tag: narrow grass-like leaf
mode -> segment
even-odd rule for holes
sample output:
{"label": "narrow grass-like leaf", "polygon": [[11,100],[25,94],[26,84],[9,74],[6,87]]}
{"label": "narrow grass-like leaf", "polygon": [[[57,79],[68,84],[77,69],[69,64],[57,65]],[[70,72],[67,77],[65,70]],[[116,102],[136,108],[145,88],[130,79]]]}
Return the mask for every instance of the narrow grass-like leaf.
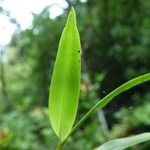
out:
{"label": "narrow grass-like leaf", "polygon": [[99,109],[103,108],[105,106],[117,96],[122,93],[132,88],[133,87],[134,87],[148,81],[150,81],[150,73],[149,73],[142,75],[127,82],[117,88],[106,96],[101,100],[93,107],[92,108],[92,109],[87,112],[81,119],[73,128],[71,132],[71,133],[83,123],[91,114],[95,112]]}
{"label": "narrow grass-like leaf", "polygon": [[74,122],[76,115],[78,104],[80,84],[80,51],[81,49],[80,44],[80,40],[79,35],[76,24],[75,12],[73,8],[72,8],[69,14],[66,25],[61,36],[56,59],[50,87],[49,104],[50,119],[52,127],[55,132],[60,140],[62,143],[70,132]]}
{"label": "narrow grass-like leaf", "polygon": [[98,148],[94,149],[97,150],[122,150],[127,148],[131,146],[133,146],[140,143],[145,142],[150,140],[150,133],[144,133],[134,136],[123,138],[112,140],[106,143],[105,143]]}

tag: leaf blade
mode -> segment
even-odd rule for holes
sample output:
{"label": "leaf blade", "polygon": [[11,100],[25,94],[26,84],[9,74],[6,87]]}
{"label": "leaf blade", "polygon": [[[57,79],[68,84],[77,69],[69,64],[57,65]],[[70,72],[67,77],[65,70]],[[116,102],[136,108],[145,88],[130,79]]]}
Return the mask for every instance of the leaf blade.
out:
{"label": "leaf blade", "polygon": [[75,129],[79,127],[91,114],[95,112],[99,109],[103,108],[105,106],[110,102],[114,99],[112,98],[114,98],[120,94],[130,89],[131,89],[131,88],[146,82],[150,81],[150,73],[146,73],[148,74],[145,74],[130,80],[120,86],[111,92],[103,98],[90,109],[80,120],[73,128],[71,132],[71,133],[75,131]]}
{"label": "leaf blade", "polygon": [[139,144],[143,142],[149,141],[150,139],[150,133],[143,133],[141,134],[129,137],[123,138],[112,140],[106,143],[105,143],[98,148],[94,149],[97,150],[122,150],[131,146],[133,146],[137,144]]}
{"label": "leaf blade", "polygon": [[50,89],[49,104],[50,120],[53,128],[58,137],[60,138],[61,142],[63,142],[71,130],[72,127],[74,122],[77,110],[79,96],[80,82],[80,54],[79,50],[81,49],[79,35],[76,24],[75,13],[74,9],[72,8],[69,14],[66,25],[63,31],[60,41],[57,55],[54,67]]}

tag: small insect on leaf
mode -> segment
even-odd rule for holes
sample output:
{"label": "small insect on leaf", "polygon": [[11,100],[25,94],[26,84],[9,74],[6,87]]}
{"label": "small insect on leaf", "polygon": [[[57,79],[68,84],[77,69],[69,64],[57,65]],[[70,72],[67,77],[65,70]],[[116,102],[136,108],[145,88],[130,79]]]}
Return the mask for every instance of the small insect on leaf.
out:
{"label": "small insect on leaf", "polygon": [[53,130],[54,130],[61,142],[63,142],[69,134],[72,128],[76,115],[78,104],[79,95],[80,87],[80,66],[81,66],[78,60],[80,60],[80,53],[78,53],[78,50],[81,49],[79,35],[76,24],[75,12],[73,8],[72,8],[69,14],[66,25],[61,36],[61,38],[59,44],[57,55],[54,67],[51,83],[50,87],[49,104],[50,119]]}

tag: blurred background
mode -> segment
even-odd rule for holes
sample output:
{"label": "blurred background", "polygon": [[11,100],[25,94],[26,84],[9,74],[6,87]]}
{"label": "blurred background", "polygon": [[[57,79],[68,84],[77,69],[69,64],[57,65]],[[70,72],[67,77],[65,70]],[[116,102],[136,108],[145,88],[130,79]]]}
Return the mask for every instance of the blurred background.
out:
{"label": "blurred background", "polygon": [[[48,99],[49,86],[60,37],[71,5],[75,8],[77,16],[77,23],[81,37],[82,49],[82,76],[80,97],[79,108],[76,122],[97,102],[111,91],[123,83],[139,75],[150,72],[150,0],[54,0],[28,0],[24,1],[16,0],[0,0],[0,150],[54,150],[57,142],[57,139],[50,126],[47,107]],[[150,83],[145,83],[117,97],[103,109],[94,114],[89,118],[83,124],[68,140],[65,147],[66,150],[90,150],[111,139],[133,135],[144,132],[150,132]],[[150,141],[130,148],[130,150],[150,150]]]}

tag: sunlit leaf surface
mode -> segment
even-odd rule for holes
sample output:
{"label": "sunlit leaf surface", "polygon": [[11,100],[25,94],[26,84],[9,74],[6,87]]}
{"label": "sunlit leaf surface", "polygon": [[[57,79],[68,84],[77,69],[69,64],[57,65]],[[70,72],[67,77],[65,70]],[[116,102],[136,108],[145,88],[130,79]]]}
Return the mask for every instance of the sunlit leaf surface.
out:
{"label": "sunlit leaf surface", "polygon": [[64,141],[67,136],[70,132],[74,122],[77,110],[79,96],[80,80],[80,51],[81,49],[80,44],[80,40],[76,24],[75,12],[73,8],[72,8],[69,14],[69,16],[61,37],[57,54],[56,62],[55,62],[50,89],[49,103],[50,119],[53,128],[55,132],[60,139],[61,142]]}

